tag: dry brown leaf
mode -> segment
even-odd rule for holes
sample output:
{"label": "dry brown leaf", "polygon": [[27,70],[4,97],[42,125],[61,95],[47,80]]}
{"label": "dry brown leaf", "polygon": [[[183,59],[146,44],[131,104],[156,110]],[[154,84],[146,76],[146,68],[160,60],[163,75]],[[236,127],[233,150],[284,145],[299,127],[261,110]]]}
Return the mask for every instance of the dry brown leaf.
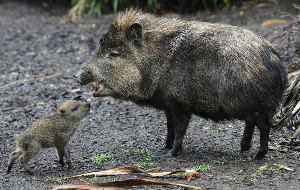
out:
{"label": "dry brown leaf", "polygon": [[133,187],[146,186],[150,185],[153,186],[170,186],[183,188],[187,189],[204,190],[204,188],[183,184],[167,182],[160,181],[154,180],[142,179],[136,178],[138,179],[131,179],[120,181],[109,182],[93,184],[89,184],[69,185],[54,186],[52,190],[98,190],[102,189],[107,190],[111,190],[127,188]]}
{"label": "dry brown leaf", "polygon": [[187,170],[186,173],[186,179],[188,182],[192,182],[190,181],[194,178],[199,178],[200,177],[200,173],[194,170]]}

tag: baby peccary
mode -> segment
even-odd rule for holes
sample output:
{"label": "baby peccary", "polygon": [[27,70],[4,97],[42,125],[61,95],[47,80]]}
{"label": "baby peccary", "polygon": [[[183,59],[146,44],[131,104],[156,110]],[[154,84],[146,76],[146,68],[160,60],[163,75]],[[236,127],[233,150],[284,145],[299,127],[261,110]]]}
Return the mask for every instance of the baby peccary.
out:
{"label": "baby peccary", "polygon": [[186,21],[174,18],[162,18],[133,10],[129,10],[117,15],[108,31],[100,41],[100,48],[93,58],[86,62],[74,77],[82,85],[93,82],[93,96],[110,96],[132,101],[138,104],[150,105],[158,109],[164,110],[167,118],[167,126],[168,130],[166,142],[166,149],[172,149],[172,153],[175,157],[182,148],[183,139],[192,114],[217,121],[227,119],[237,119],[244,120],[246,124],[241,144],[241,151],[246,151],[250,149],[254,129],[256,125],[260,132],[260,148],[256,158],[262,158],[267,152],[271,120],[280,102],[287,82],[285,70],[277,52],[273,49],[271,44],[261,37],[248,30],[238,27],[221,24],[216,24],[194,21]]}
{"label": "baby peccary", "polygon": [[52,116],[39,120],[35,122],[27,129],[22,133],[16,136],[16,150],[11,153],[8,163],[8,168],[7,172],[10,172],[15,161],[18,157],[21,165],[28,173],[33,174],[33,171],[29,168],[28,163],[34,156],[36,156],[41,149],[44,148],[56,147],[60,164],[64,166],[65,163],[63,157],[65,157],[68,167],[71,168],[70,151],[69,147],[68,142],[72,136],[79,125],[80,120],[87,115],[90,109],[90,104],[82,101],[72,100],[66,100],[62,105],[57,108],[57,112]]}

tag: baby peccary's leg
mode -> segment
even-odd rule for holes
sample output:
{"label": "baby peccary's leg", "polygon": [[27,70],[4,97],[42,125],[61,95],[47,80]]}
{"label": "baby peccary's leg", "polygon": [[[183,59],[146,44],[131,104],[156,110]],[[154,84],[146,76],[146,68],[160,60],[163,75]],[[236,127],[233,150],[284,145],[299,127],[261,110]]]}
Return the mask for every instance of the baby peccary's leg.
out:
{"label": "baby peccary's leg", "polygon": [[67,164],[69,169],[73,168],[72,167],[70,156],[70,149],[68,144],[66,144],[66,146],[64,148],[64,153],[66,160],[66,164]]}
{"label": "baby peccary's leg", "polygon": [[28,145],[28,149],[27,151],[23,151],[19,158],[19,160],[21,164],[22,167],[31,175],[33,175],[33,171],[30,168],[28,164],[28,163],[31,159],[37,155],[41,148],[39,143],[33,142],[32,142]]}
{"label": "baby peccary's leg", "polygon": [[191,117],[191,114],[189,113],[185,113],[184,111],[177,109],[171,112],[174,129],[175,135],[174,143],[172,151],[172,155],[174,156],[178,156],[179,153],[182,149],[183,140]]}
{"label": "baby peccary's leg", "polygon": [[173,123],[172,119],[171,112],[167,111],[165,111],[167,120],[167,137],[166,142],[165,149],[171,149],[173,148],[174,140],[175,136]]}
{"label": "baby peccary's leg", "polygon": [[255,157],[255,159],[260,159],[264,157],[267,154],[268,148],[269,135],[272,124],[269,119],[265,119],[267,120],[261,121],[258,125],[258,126],[260,133],[260,147],[259,151]]}
{"label": "baby peccary's leg", "polygon": [[59,145],[61,146],[56,146],[58,156],[59,160],[59,164],[62,166],[66,165],[65,164],[63,157],[65,156],[64,153],[64,146]]}
{"label": "baby peccary's leg", "polygon": [[11,170],[14,163],[17,158],[19,158],[19,157],[21,153],[21,151],[19,150],[15,150],[17,151],[12,152],[8,161],[7,165],[8,167],[7,172],[8,174]]}
{"label": "baby peccary's leg", "polygon": [[241,143],[241,151],[242,153],[249,150],[251,147],[251,143],[255,127],[255,124],[253,122],[247,121],[246,122],[245,128],[244,130],[243,137]]}

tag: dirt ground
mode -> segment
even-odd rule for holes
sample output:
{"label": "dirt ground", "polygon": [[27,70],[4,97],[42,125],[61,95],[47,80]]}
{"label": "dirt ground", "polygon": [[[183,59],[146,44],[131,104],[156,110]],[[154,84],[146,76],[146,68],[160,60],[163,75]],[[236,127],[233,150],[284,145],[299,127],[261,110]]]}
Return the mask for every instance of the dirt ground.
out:
{"label": "dirt ground", "polygon": [[[66,180],[60,181],[60,177],[128,165],[147,164],[153,167],[159,167],[161,171],[182,168],[189,168],[200,165],[206,169],[199,178],[194,180],[190,183],[181,178],[166,178],[160,180],[181,183],[204,187],[208,189],[300,189],[300,177],[299,168],[300,160],[299,147],[287,148],[286,144],[292,132],[285,128],[271,130],[270,150],[267,157],[261,160],[250,160],[239,153],[240,145],[244,124],[240,121],[227,121],[216,123],[194,116],[190,125],[184,143],[183,155],[175,158],[170,157],[168,152],[162,149],[166,135],[166,118],[162,112],[149,107],[141,107],[132,103],[110,98],[100,99],[92,99],[93,113],[82,121],[80,127],[70,142],[71,146],[71,153],[74,169],[69,171],[58,164],[54,149],[44,150],[30,162],[30,166],[34,168],[35,174],[31,176],[21,170],[17,161],[10,174],[6,174],[6,164],[9,154],[14,150],[14,135],[20,133],[34,120],[53,113],[55,104],[79,95],[86,99],[90,97],[90,87],[80,87],[72,80],[72,76],[89,57],[97,46],[97,42],[107,29],[114,15],[86,19],[78,23],[69,23],[62,17],[66,10],[35,6],[30,6],[18,3],[0,3],[0,135],[1,160],[0,171],[0,189],[49,189],[55,185],[73,183],[97,181],[103,182],[136,177],[127,175],[115,177],[90,178]],[[222,22],[246,27],[276,43],[288,71],[292,72],[300,68],[299,56],[294,45],[290,45],[288,38],[284,36],[279,39],[274,39],[278,33],[287,30],[278,26],[261,27],[262,22],[266,19],[282,19],[292,23],[292,17],[280,17],[288,13],[295,17],[300,11],[292,6],[292,1],[282,1],[278,4],[262,4],[221,11],[216,14],[202,14],[189,16],[188,18],[212,22]],[[105,154],[112,157],[102,164],[96,163],[90,158],[99,154]],[[259,145],[259,138],[256,130],[253,142],[253,146],[250,153],[252,158],[256,153]],[[294,169],[290,171],[273,166],[274,162]],[[159,189],[156,187],[145,187],[144,189]],[[51,76],[43,80],[37,77]]]}

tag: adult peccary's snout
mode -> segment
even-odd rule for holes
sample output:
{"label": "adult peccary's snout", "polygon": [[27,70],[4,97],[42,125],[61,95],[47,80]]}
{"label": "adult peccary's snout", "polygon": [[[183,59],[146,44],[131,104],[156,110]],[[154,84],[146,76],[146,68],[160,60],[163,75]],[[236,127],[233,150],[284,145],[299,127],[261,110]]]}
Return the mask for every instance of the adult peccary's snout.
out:
{"label": "adult peccary's snout", "polygon": [[82,67],[77,73],[77,74],[73,76],[74,80],[80,84],[80,85],[84,85],[89,83],[90,82],[94,81],[92,73],[88,68],[84,67]]}
{"label": "adult peccary's snout", "polygon": [[82,69],[75,76],[82,85],[92,81],[94,96],[109,96],[133,101],[138,104],[147,105],[164,110],[167,118],[167,126],[168,130],[166,142],[166,148],[171,149],[174,156],[181,150],[184,136],[192,114],[217,121],[227,119],[239,119],[245,121],[246,125],[241,143],[241,151],[249,151],[255,126],[260,130],[260,149],[255,158],[262,158],[267,152],[271,120],[280,102],[287,82],[285,70],[278,55],[270,43],[248,30],[233,26],[193,21],[185,21],[173,18],[161,18],[133,10],[129,10],[117,15],[108,31],[100,41],[100,48],[92,59],[83,65]]}

